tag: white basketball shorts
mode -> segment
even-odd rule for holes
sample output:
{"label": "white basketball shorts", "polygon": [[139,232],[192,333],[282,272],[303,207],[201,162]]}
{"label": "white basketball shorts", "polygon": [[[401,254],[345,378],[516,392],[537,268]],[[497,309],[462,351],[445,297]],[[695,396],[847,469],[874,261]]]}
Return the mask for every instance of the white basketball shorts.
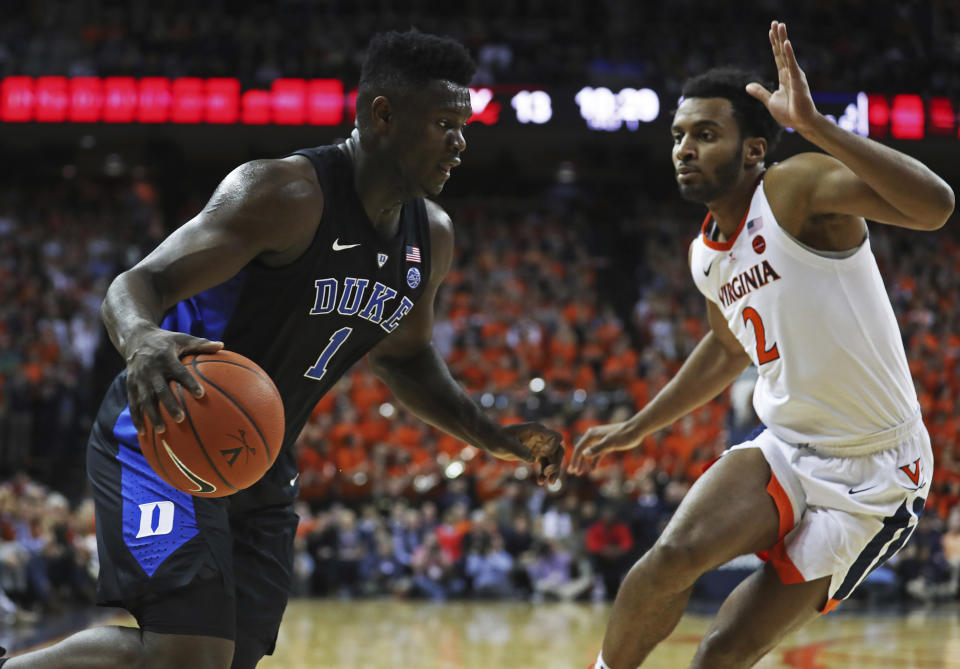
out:
{"label": "white basketball shorts", "polygon": [[780,517],[779,542],[759,557],[770,561],[785,584],[804,582],[831,575],[828,601],[821,612],[830,612],[854,590],[871,571],[884,563],[904,546],[915,528],[930,488],[933,472],[933,456],[928,434],[920,419],[898,431],[894,444],[871,454],[839,457],[822,453],[809,445],[787,443],[765,427],[750,440],[728,449],[760,448],[773,472],[767,489],[776,504]]}

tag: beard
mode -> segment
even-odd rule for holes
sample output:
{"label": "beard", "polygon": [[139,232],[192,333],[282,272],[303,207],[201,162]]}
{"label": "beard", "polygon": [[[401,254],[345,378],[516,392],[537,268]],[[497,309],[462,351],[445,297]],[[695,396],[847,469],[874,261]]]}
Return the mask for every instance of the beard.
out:
{"label": "beard", "polygon": [[717,199],[732,187],[737,181],[742,162],[742,144],[731,160],[717,168],[714,179],[709,181],[701,171],[703,178],[700,184],[678,184],[681,197],[688,201],[704,204]]}

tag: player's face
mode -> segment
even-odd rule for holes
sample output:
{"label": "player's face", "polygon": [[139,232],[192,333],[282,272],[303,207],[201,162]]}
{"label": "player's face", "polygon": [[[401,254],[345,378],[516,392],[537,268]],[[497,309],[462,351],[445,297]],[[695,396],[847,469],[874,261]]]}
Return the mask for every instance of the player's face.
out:
{"label": "player's face", "polygon": [[430,83],[422,90],[412,95],[397,112],[398,130],[396,147],[396,155],[402,177],[410,191],[420,196],[435,196],[441,192],[453,169],[461,163],[460,157],[466,147],[464,128],[472,113],[469,91],[466,87],[447,81],[436,80]]}
{"label": "player's face", "polygon": [[679,106],[673,119],[672,132],[674,142],[672,156],[676,178],[681,195],[687,200],[702,203],[709,203],[728,191],[740,178],[743,166],[743,144],[740,129],[735,117],[732,104],[726,98],[687,98]]}

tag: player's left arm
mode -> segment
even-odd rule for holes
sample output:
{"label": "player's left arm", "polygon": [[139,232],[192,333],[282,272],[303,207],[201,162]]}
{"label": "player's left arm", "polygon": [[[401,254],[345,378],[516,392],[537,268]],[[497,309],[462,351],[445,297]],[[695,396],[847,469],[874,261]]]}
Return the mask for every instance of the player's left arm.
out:
{"label": "player's left arm", "polygon": [[401,403],[421,419],[465,442],[506,460],[518,460],[541,465],[539,481],[552,483],[559,477],[563,451],[560,434],[535,423],[501,426],[492,420],[476,405],[452,376],[444,360],[431,342],[434,322],[434,304],[437,292],[451,266],[453,257],[453,230],[449,216],[435,203],[426,201],[431,233],[431,275],[423,296],[394,332],[382,340],[368,355],[372,370],[386,384]]}
{"label": "player's left arm", "polygon": [[841,129],[817,111],[803,72],[799,66],[784,24],[773,21],[769,36],[778,71],[779,88],[771,94],[758,83],[749,84],[746,91],[765,104],[774,118],[782,125],[794,129],[829,155],[807,154],[795,157],[784,163],[793,163],[790,179],[794,188],[805,191],[807,215],[845,214],[912,229],[933,230],[941,227],[954,211],[954,192],[945,181],[916,159],[877,142]]}

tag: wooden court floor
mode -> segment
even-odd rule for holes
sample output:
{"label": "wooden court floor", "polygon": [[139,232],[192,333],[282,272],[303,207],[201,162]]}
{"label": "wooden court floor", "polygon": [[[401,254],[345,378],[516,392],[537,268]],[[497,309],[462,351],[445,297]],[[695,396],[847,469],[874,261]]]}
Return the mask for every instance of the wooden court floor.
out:
{"label": "wooden court floor", "polygon": [[[339,669],[345,667],[371,669],[586,669],[596,656],[610,608],[585,604],[465,603],[434,604],[396,601],[342,601],[328,600],[292,600],[284,619],[275,655],[260,662],[260,669]],[[897,669],[960,668],[960,611],[955,608],[917,611],[904,615],[869,615],[840,611],[823,616],[792,636],[756,666],[765,669]],[[653,669],[680,669],[687,666],[711,617],[687,614],[673,634],[651,656],[643,667]]]}
{"label": "wooden court floor", "polygon": [[[586,669],[596,657],[609,611],[607,605],[457,602],[444,604],[382,600],[343,601],[334,599],[299,599],[290,601],[280,632],[276,652],[258,665],[262,669]],[[898,614],[868,614],[842,610],[823,616],[790,637],[756,666],[762,669],[960,669],[960,607],[949,606]],[[685,669],[712,617],[687,613],[673,634],[649,657],[644,669]],[[131,616],[108,616],[103,624],[134,625]],[[12,644],[21,651],[24,643]],[[57,639],[48,637],[44,646]]]}

